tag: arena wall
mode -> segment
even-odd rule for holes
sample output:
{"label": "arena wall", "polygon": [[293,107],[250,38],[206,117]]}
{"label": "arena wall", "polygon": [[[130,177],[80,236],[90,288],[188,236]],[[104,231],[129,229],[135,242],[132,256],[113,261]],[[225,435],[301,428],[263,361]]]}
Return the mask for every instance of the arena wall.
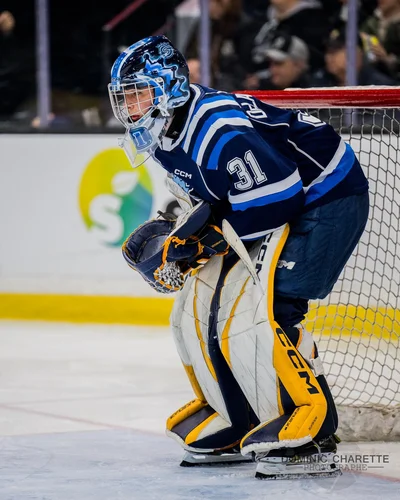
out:
{"label": "arena wall", "polygon": [[[112,134],[91,135],[55,134],[2,134],[0,138],[0,224],[1,232],[0,255],[0,318],[49,319],[53,320],[167,324],[174,296],[167,297],[156,293],[133,271],[128,267],[121,255],[121,244],[131,231],[144,221],[155,216],[158,210],[171,211],[178,205],[164,185],[165,173],[152,159],[134,171],[119,146],[117,136]],[[350,142],[360,155],[363,166],[369,166],[372,192],[376,193],[374,210],[380,210],[385,218],[384,204],[391,201],[387,194],[388,189],[400,190],[400,186],[394,186],[386,180],[394,179],[395,159],[391,159],[391,145],[384,146],[382,141],[365,139],[355,135]],[[370,280],[382,296],[382,288],[375,278],[385,274],[384,269],[377,270],[381,260],[375,257],[382,228],[370,228],[363,262],[358,266],[352,263],[351,274],[332,295],[335,304],[360,304],[361,290],[351,291],[355,268],[357,273],[367,272],[374,267],[378,272]],[[397,296],[391,299],[389,292],[384,300],[397,310]],[[364,297],[371,297],[372,287]]]}
{"label": "arena wall", "polygon": [[[136,171],[131,168],[114,135],[51,135],[41,134],[11,135],[0,135],[0,222],[1,233],[0,256],[0,318],[52,319],[71,321],[132,322],[166,324],[173,299],[156,294],[125,262],[121,254],[121,243],[132,230],[147,219],[156,216],[158,210],[172,209],[174,200],[164,185],[165,173],[151,161]],[[159,314],[153,314],[156,306]]]}

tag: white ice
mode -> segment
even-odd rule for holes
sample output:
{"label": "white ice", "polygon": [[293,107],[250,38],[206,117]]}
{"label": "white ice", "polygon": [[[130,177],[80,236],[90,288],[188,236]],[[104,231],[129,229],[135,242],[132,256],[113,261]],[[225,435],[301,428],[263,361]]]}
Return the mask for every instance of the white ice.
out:
{"label": "white ice", "polygon": [[298,499],[366,500],[371,499],[400,500],[400,443],[362,443],[342,444],[339,453],[388,455],[389,462],[361,473],[348,471],[338,478],[293,480],[267,482],[254,479],[254,464],[246,464],[233,467],[179,468],[182,452],[178,445],[164,435],[165,421],[170,414],[193,397],[192,393],[168,330],[143,327],[38,323],[0,322],[0,500],[179,500],[253,500],[268,500],[275,497]]}

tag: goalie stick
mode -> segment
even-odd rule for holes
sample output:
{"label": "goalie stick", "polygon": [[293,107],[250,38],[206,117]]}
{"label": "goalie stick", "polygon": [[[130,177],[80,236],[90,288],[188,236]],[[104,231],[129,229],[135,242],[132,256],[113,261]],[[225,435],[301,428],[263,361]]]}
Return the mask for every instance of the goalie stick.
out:
{"label": "goalie stick", "polygon": [[265,293],[258,276],[255,268],[247,250],[243,243],[240,239],[236,232],[228,221],[225,218],[222,222],[222,232],[224,237],[227,242],[236,253],[242,261],[246,267],[253,279],[254,284],[259,287],[260,292],[264,295]]}

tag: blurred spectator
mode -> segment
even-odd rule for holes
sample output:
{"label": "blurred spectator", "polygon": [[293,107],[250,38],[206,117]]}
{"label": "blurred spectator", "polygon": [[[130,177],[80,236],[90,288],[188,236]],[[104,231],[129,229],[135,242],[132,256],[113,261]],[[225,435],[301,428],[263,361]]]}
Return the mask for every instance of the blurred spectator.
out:
{"label": "blurred spectator", "polygon": [[265,46],[269,44],[276,32],[284,32],[290,35],[294,35],[303,40],[308,46],[310,53],[310,67],[315,70],[323,66],[324,44],[326,38],[329,31],[328,19],[321,7],[321,3],[316,0],[270,0],[270,6],[268,10],[268,21],[263,26],[254,39],[253,60],[257,66],[264,63]]}
{"label": "blurred spectator", "polygon": [[33,77],[34,73],[28,57],[23,50],[18,38],[15,34],[17,21],[14,16],[10,11],[0,11],[0,116],[3,120],[9,118],[15,111],[23,100],[28,97],[32,89]]}
{"label": "blurred spectator", "polygon": [[246,88],[260,90],[281,90],[291,87],[303,88],[309,86],[310,82],[307,75],[308,71],[309,51],[306,43],[297,37],[283,33],[277,35],[266,48],[265,55],[269,62],[269,68],[267,73],[264,77],[263,73],[253,75],[252,79],[246,80]]}
{"label": "blurred spectator", "polygon": [[[211,45],[210,49],[211,65],[211,86],[218,89],[228,91],[232,91],[237,89],[242,78],[240,63],[238,58],[236,49],[240,43],[239,36],[240,31],[239,26],[241,18],[241,0],[209,0],[209,14],[211,21]],[[184,52],[187,59],[199,59],[199,53],[198,28],[197,26]]]}
{"label": "blurred spectator", "polygon": [[51,49],[50,55],[51,81],[53,96],[60,96],[52,101],[57,108],[52,108],[57,120],[61,123],[61,116],[65,117],[62,123],[81,124],[93,126],[98,122],[97,115],[102,119],[103,109],[108,103],[108,98],[106,85],[109,81],[111,65],[118,55],[118,46],[130,46],[135,41],[151,34],[163,26],[173,9],[171,0],[150,0],[142,5],[131,15],[118,24],[108,35],[107,56],[105,52],[105,35],[101,28],[132,3],[132,0],[113,0],[113,2],[100,2],[96,0],[68,0],[68,2],[54,2],[50,5],[49,18]]}
{"label": "blurred spectator", "polygon": [[[51,111],[48,117],[48,124],[50,129],[63,129],[77,127],[81,128],[86,127],[97,127],[101,125],[102,120],[97,97],[72,93],[64,90],[52,89],[51,94]],[[40,120],[37,114],[37,106],[36,99],[32,98],[24,102],[14,114],[12,121],[20,126],[38,128],[40,124]],[[110,106],[108,102],[107,113]]]}
{"label": "blurred spectator", "polygon": [[7,11],[4,11],[0,13],[0,33],[1,31],[3,37],[7,37],[11,34],[14,29],[15,25],[15,20],[11,12]]}
{"label": "blurred spectator", "polygon": [[264,18],[264,22],[265,20],[266,10],[270,4],[269,0],[247,0],[243,3],[243,7],[242,9],[244,14],[252,18]]}
{"label": "blurred spectator", "polygon": [[189,70],[190,78],[190,82],[196,84],[201,84],[201,73],[200,60],[195,58],[189,58],[191,59],[187,59],[187,62]]}
{"label": "blurred spectator", "polygon": [[[331,7],[328,14],[330,17],[330,24],[332,29],[342,29],[346,25],[348,17],[348,0],[328,0],[332,4],[334,1],[336,4],[336,8]],[[365,21],[373,12],[376,7],[376,0],[358,0],[358,11],[357,13],[359,26],[360,25],[365,22]],[[325,8],[325,1],[324,6]]]}
{"label": "blurred spectator", "polygon": [[372,16],[368,18],[361,28],[365,41],[369,46],[370,57],[375,66],[379,69],[399,79],[400,75],[400,0],[378,0],[378,7]]}
{"label": "blurred spectator", "polygon": [[[312,81],[312,86],[346,86],[346,80],[347,56],[346,50],[345,29],[340,30],[335,30],[331,32],[327,45],[327,50],[325,56],[325,60],[326,66],[324,70],[316,73]],[[356,59],[356,65],[358,85],[396,85],[395,81],[386,75],[380,72],[371,65],[364,53],[361,36],[358,35]]]}

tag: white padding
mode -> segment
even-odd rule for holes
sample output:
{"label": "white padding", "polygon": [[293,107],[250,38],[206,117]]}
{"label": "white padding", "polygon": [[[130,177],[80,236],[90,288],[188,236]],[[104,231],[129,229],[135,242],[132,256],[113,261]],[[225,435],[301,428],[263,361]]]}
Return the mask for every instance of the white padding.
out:
{"label": "white padding", "polygon": [[187,445],[182,438],[175,433],[167,429],[165,434],[169,437],[170,437],[176,441],[180,446],[186,450],[194,452],[205,453],[210,453],[216,451],[212,448],[208,449],[207,448],[201,449],[202,448],[197,448]]}
{"label": "white padding", "polygon": [[271,267],[284,232],[284,226],[266,237],[251,250],[250,256],[258,272],[264,294],[261,294],[260,287],[255,285],[243,263],[239,261],[232,269],[227,276],[221,294],[221,306],[218,318],[218,334],[221,349],[230,366],[233,373],[247,399],[262,423],[279,416],[277,392],[277,378],[275,369],[273,365],[273,351],[275,335],[272,326],[272,297],[267,296],[273,288],[269,283],[273,278]]}
{"label": "white padding", "polygon": [[[275,264],[287,231],[283,226],[267,236],[256,245],[249,254],[258,272],[262,287],[254,284],[249,272],[240,260],[234,265],[225,278],[225,282],[220,294],[220,308],[218,314],[217,331],[220,348],[243,392],[262,423],[279,416],[276,373],[273,363],[273,352],[275,336],[272,326],[272,298],[268,294],[273,291],[273,273],[270,268]],[[208,337],[210,308],[222,267],[223,257],[213,257],[200,271],[190,278],[176,300],[171,319],[176,344],[183,363],[192,366],[198,382],[208,403],[230,424],[230,419],[218,384],[213,375],[213,369],[208,353]]]}
{"label": "white padding", "polygon": [[191,289],[191,285],[193,281],[193,278],[189,278],[186,282],[182,290],[177,293],[176,296],[172,312],[170,318],[170,322],[174,339],[178,353],[184,365],[191,365],[189,353],[187,351],[184,340],[181,325],[181,321],[183,312],[187,298]]}
{"label": "white padding", "polygon": [[302,446],[308,443],[312,440],[312,436],[310,435],[303,438],[298,439],[284,440],[272,442],[267,442],[255,443],[245,446],[241,448],[241,454],[244,456],[248,454],[253,452],[260,453],[265,453],[269,451],[284,448],[293,448],[297,447]]}
{"label": "white padding", "polygon": [[308,361],[312,360],[311,359],[312,353],[314,345],[314,341],[312,336],[310,332],[309,332],[300,324],[296,325],[296,326],[300,331],[301,329],[301,338],[300,345],[297,346],[297,349],[303,357],[305,359]]}
{"label": "white padding", "polygon": [[165,180],[165,184],[167,188],[170,192],[175,197],[183,211],[189,211],[193,206],[190,196],[178,183],[174,181],[172,175],[169,173]]}
{"label": "white padding", "polygon": [[194,373],[206,399],[210,406],[230,424],[231,422],[219,385],[213,375],[213,368],[209,358],[208,343],[209,316],[211,303],[222,267],[222,257],[215,256],[197,273],[188,280],[175,302],[171,317],[172,330],[179,354],[184,364],[192,366]]}
{"label": "white padding", "polygon": [[323,364],[321,359],[319,356],[313,359],[312,354],[314,346],[314,340],[310,332],[305,329],[303,325],[297,323],[296,327],[301,330],[301,338],[300,345],[296,346],[299,352],[307,362],[309,366],[313,371],[314,375],[317,377],[324,374]]}
{"label": "white padding", "polygon": [[205,426],[199,434],[197,438],[197,441],[207,437],[225,429],[230,428],[231,424],[227,422],[221,417],[217,415]]}

